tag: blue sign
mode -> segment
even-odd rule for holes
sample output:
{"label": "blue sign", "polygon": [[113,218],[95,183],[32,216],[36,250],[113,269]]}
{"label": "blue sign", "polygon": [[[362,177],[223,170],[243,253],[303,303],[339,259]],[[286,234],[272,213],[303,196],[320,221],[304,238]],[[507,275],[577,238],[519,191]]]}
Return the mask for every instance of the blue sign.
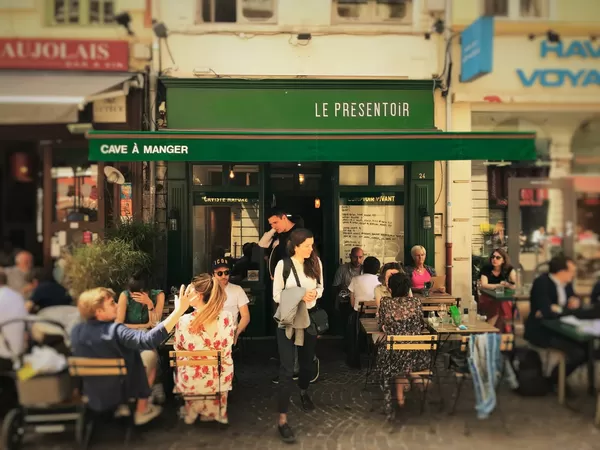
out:
{"label": "blue sign", "polygon": [[461,67],[460,82],[466,82],[472,81],[492,71],[493,63],[494,17],[483,16],[478,19],[463,31],[461,35]]}
{"label": "blue sign", "polygon": [[[596,69],[572,69],[560,67],[558,68],[537,69],[527,72],[522,69],[516,69],[517,76],[524,87],[532,87],[536,85],[544,87],[561,87],[565,86],[574,87],[586,87],[591,85],[600,86],[600,71]],[[569,43],[559,42],[554,43],[546,40],[540,43],[540,58],[545,59],[551,57],[561,59],[576,58],[579,60],[593,59],[594,60],[600,59],[600,45],[596,44],[589,40],[585,41],[575,40]]]}

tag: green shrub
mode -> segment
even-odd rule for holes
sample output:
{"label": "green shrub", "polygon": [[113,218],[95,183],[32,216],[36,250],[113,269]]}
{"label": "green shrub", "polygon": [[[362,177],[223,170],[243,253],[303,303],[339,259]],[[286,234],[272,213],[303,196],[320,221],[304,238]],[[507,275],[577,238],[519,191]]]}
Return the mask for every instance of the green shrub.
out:
{"label": "green shrub", "polygon": [[107,240],[122,240],[131,243],[134,249],[143,251],[151,257],[154,253],[154,247],[155,241],[159,238],[160,234],[155,224],[133,219],[122,222],[115,226],[106,229],[105,236]]}
{"label": "green shrub", "polygon": [[65,257],[65,283],[76,299],[84,290],[99,287],[110,288],[119,293],[124,287],[129,278],[137,272],[151,270],[152,259],[149,254],[136,247],[133,242],[123,239],[112,238],[77,247]]}

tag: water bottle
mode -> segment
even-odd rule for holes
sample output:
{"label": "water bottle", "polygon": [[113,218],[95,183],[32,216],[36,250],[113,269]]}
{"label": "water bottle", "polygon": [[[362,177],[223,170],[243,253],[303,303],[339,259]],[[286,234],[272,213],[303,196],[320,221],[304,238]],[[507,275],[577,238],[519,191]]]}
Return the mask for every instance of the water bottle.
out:
{"label": "water bottle", "polygon": [[472,295],[469,304],[469,314],[468,312],[469,320],[469,324],[472,325],[476,324],[477,320],[477,304],[473,296]]}

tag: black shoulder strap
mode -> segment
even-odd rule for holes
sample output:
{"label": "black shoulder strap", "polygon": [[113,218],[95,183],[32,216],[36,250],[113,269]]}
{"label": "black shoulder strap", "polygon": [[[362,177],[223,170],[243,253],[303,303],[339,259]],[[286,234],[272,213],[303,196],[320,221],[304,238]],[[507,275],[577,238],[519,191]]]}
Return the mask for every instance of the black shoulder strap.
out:
{"label": "black shoulder strap", "polygon": [[291,271],[292,272],[293,272],[298,287],[301,287],[301,285],[298,274],[294,265],[291,259],[292,258],[284,258],[283,261],[283,280],[284,290]]}

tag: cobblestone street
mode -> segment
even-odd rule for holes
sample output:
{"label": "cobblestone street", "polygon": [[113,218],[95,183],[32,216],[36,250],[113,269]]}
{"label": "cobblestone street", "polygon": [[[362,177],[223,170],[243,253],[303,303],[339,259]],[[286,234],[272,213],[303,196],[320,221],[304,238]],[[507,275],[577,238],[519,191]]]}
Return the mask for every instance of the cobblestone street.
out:
{"label": "cobblestone street", "polygon": [[[509,392],[503,392],[501,396],[501,410],[506,420],[506,429],[499,413],[484,421],[477,421],[474,414],[472,389],[468,386],[464,389],[457,414],[451,417],[434,403],[422,417],[415,401],[408,402],[393,427],[387,426],[380,410],[380,392],[374,387],[364,390],[364,372],[347,369],[338,351],[339,341],[324,340],[319,342],[318,351],[322,363],[321,380],[310,388],[317,410],[309,415],[298,409],[299,397],[295,395],[290,413],[290,422],[294,427],[298,440],[294,447],[304,449],[445,449],[484,448],[488,450],[513,449],[543,450],[550,449],[600,449],[600,433],[593,425],[593,400],[582,395],[577,404],[581,411],[575,412],[558,405],[554,396],[542,398],[523,398]],[[160,419],[144,428],[143,436],[128,448],[181,449],[217,448],[226,449],[277,449],[288,447],[279,441],[276,429],[275,399],[276,387],[271,381],[276,372],[276,363],[269,357],[275,353],[273,341],[255,341],[238,366],[238,382],[230,398],[229,407],[230,425],[225,431],[210,424],[185,425],[177,419],[173,408],[168,408]],[[26,447],[43,450],[75,448],[71,434],[40,436],[29,438]],[[112,436],[101,436],[93,443],[92,449],[123,449],[121,434]],[[465,437],[465,425],[467,420],[471,434]],[[449,388],[445,396],[448,404],[452,392]],[[376,410],[372,411],[372,393],[375,397]]]}

